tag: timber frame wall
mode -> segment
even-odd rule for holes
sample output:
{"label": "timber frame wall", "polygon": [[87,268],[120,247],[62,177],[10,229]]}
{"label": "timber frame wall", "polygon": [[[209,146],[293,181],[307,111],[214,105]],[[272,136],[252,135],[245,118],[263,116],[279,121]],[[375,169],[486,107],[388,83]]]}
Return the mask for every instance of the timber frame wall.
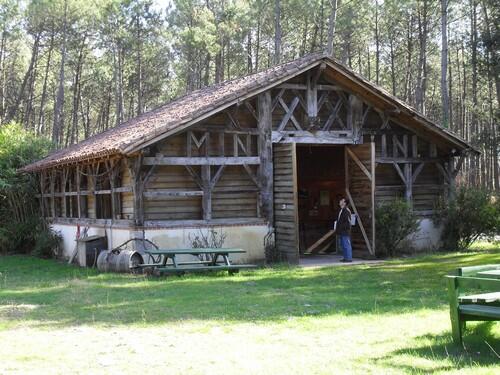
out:
{"label": "timber frame wall", "polygon": [[[39,171],[41,208],[44,216],[56,222],[92,225],[111,225],[137,228],[223,224],[267,223],[273,228],[281,206],[273,198],[279,189],[296,188],[290,175],[295,156],[294,148],[284,147],[279,150],[279,163],[273,162],[273,144],[319,144],[346,145],[346,180],[350,184],[347,193],[363,224],[355,240],[359,246],[366,244],[370,253],[375,253],[375,203],[403,196],[421,216],[431,215],[437,197],[453,193],[454,180],[465,156],[454,149],[442,139],[401,123],[396,109],[380,109],[344,84],[339,86],[326,65],[322,64],[253,97],[223,110],[202,121],[154,143],[133,154],[85,161]],[[276,239],[294,245],[297,235],[291,213],[292,223]]]}

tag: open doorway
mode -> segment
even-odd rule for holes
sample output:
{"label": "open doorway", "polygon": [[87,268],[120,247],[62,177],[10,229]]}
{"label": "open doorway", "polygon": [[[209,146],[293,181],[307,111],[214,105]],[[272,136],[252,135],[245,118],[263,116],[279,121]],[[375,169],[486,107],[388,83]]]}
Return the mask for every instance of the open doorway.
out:
{"label": "open doorway", "polygon": [[345,176],[344,145],[297,145],[297,172],[298,206],[299,255],[309,252],[316,253],[331,253],[337,250],[336,236],[331,235],[325,237],[332,228],[338,208],[338,201],[345,193]]}

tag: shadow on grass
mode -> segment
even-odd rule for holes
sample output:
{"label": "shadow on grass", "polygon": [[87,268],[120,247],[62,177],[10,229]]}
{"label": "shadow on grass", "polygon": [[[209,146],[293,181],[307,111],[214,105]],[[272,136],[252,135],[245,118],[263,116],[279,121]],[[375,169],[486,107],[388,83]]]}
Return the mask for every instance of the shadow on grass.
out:
{"label": "shadow on grass", "polygon": [[405,372],[418,373],[428,373],[438,371],[446,371],[460,369],[468,369],[477,368],[477,366],[497,366],[500,362],[500,337],[493,334],[491,329],[495,322],[483,322],[475,325],[469,325],[473,328],[467,330],[464,336],[464,343],[463,347],[455,344],[452,339],[451,332],[440,335],[431,335],[429,334],[421,336],[416,339],[417,344],[413,346],[399,349],[384,356],[373,360],[378,364],[382,364]]}
{"label": "shadow on grass", "polygon": [[[111,274],[101,274],[94,270],[82,269],[55,262],[26,257],[0,257],[0,327],[27,323],[40,326],[65,326],[83,324],[157,324],[171,321],[190,320],[221,320],[246,322],[287,320],[291,317],[401,313],[427,309],[438,309],[447,308],[445,285],[442,275],[457,267],[457,259],[452,259],[448,262],[433,262],[431,258],[404,260],[373,266],[355,266],[314,269],[286,268],[266,269],[229,276],[225,274],[216,274],[161,278],[150,278],[142,276]],[[487,262],[491,259],[499,260],[499,256],[487,254],[477,261]]]}

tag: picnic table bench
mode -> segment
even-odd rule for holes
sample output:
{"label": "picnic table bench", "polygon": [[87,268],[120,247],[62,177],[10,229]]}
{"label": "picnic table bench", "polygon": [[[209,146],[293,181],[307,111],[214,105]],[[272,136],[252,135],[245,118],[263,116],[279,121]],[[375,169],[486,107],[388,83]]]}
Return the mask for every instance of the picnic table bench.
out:
{"label": "picnic table bench", "polygon": [[[467,321],[495,321],[500,320],[500,265],[488,265],[484,266],[464,267],[458,269],[455,275],[446,276],[448,281],[448,292],[450,308],[450,314],[453,338],[456,343],[462,344],[462,336],[465,329]],[[496,274],[498,278],[493,278]],[[465,293],[468,289],[469,294]],[[469,292],[474,289],[473,293]]]}
{"label": "picnic table bench", "polygon": [[[238,272],[241,269],[249,269],[258,267],[252,264],[232,264],[229,258],[229,254],[237,254],[245,253],[245,250],[236,248],[194,248],[192,249],[163,249],[147,250],[146,252],[150,257],[152,262],[139,265],[139,267],[145,269],[150,268],[159,274],[182,274],[186,272],[220,271],[227,270],[230,274]],[[177,257],[183,255],[204,256],[205,260],[202,259],[190,261],[179,261]]]}

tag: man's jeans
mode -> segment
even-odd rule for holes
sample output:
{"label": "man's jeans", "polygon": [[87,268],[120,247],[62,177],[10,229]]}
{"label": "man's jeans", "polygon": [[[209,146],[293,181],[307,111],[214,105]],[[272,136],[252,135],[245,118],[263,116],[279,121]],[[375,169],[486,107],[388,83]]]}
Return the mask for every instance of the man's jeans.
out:
{"label": "man's jeans", "polygon": [[341,240],[341,243],[343,251],[343,255],[345,260],[352,260],[352,253],[351,240],[349,235],[342,235],[340,236]]}

